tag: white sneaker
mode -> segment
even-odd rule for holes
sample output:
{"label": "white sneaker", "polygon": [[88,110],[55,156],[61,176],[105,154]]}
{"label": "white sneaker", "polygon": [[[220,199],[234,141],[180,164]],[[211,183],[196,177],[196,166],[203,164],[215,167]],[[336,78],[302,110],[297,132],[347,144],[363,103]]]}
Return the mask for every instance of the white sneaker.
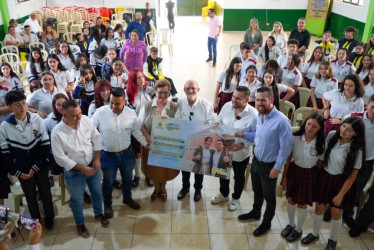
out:
{"label": "white sneaker", "polygon": [[217,204],[221,202],[227,201],[230,199],[227,197],[225,197],[220,193],[214,197],[211,201],[211,204]]}
{"label": "white sneaker", "polygon": [[240,204],[238,199],[232,199],[232,200],[228,208],[228,210],[233,211],[237,210],[240,205]]}

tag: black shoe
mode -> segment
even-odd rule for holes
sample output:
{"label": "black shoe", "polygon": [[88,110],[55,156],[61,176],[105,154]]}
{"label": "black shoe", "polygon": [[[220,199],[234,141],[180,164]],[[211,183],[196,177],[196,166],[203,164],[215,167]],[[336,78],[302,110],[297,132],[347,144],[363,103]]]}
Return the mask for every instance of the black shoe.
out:
{"label": "black shoe", "polygon": [[136,187],[134,188],[138,187],[139,183],[140,177],[135,176],[132,182],[132,187]]}
{"label": "black shoe", "polygon": [[348,227],[352,229],[355,225],[355,221],[354,221],[353,217],[349,216],[351,217],[345,218],[343,216],[343,221]]}
{"label": "black shoe", "polygon": [[367,231],[369,229],[366,227],[361,226],[357,225],[352,226],[349,232],[350,237],[354,237],[353,238],[360,236],[360,234]]}
{"label": "black shoe", "polygon": [[216,62],[213,62],[213,63],[212,67],[216,67]]}
{"label": "black shoe", "polygon": [[311,233],[308,234],[308,235],[303,238],[302,237],[301,243],[306,245],[311,243],[319,239],[319,236],[315,236]]}
{"label": "black shoe", "polygon": [[327,222],[331,220],[331,209],[329,206],[328,208],[325,212],[323,216],[323,221]]}
{"label": "black shoe", "polygon": [[201,199],[202,195],[201,194],[201,190],[195,190],[194,199],[195,202],[199,201]]}
{"label": "black shoe", "polygon": [[328,239],[328,243],[325,249],[326,250],[334,250],[336,249],[337,241],[335,241]]}
{"label": "black shoe", "polygon": [[79,235],[83,237],[84,238],[89,238],[90,234],[88,230],[87,229],[84,224],[80,224],[82,225],[76,225],[77,230]]}
{"label": "black shoe", "polygon": [[114,188],[115,187],[116,189],[120,189],[118,190],[122,189],[122,183],[121,183],[116,179],[115,179],[112,184]]}
{"label": "black shoe", "polygon": [[212,61],[212,58],[209,58],[205,61],[208,62]]}
{"label": "black shoe", "polygon": [[139,210],[140,208],[141,207],[139,203],[135,201],[131,198],[129,198],[123,201],[123,203],[127,205],[131,208],[135,210]]}
{"label": "black shoe", "polygon": [[85,191],[84,192],[84,201],[89,204],[91,203],[91,198],[89,194]]}
{"label": "black shoe", "polygon": [[113,218],[113,214],[112,205],[110,204],[105,205],[104,203],[104,216],[109,219],[112,218]]}
{"label": "black shoe", "polygon": [[187,194],[188,192],[189,194],[189,189],[187,190],[182,188],[180,192],[179,191],[177,199],[180,200],[184,198]]}
{"label": "black shoe", "polygon": [[294,230],[286,237],[286,240],[289,242],[293,242],[297,240],[301,237],[302,233],[302,232],[299,233],[298,231]]}
{"label": "black shoe", "polygon": [[53,176],[49,176],[48,179],[49,177],[50,186],[53,187],[55,186],[54,180]]}
{"label": "black shoe", "polygon": [[259,214],[255,213],[253,210],[248,213],[240,215],[238,217],[239,220],[244,220],[242,221],[249,220],[259,220],[261,218],[261,214]]}
{"label": "black shoe", "polygon": [[48,230],[52,230],[54,226],[53,218],[45,218],[45,228]]}
{"label": "black shoe", "polygon": [[153,187],[154,185],[153,181],[150,179],[146,178],[146,182],[148,186],[149,187]]}
{"label": "black shoe", "polygon": [[285,238],[287,238],[294,229],[295,228],[290,225],[287,225],[281,232],[281,236]]}
{"label": "black shoe", "polygon": [[267,225],[263,223],[261,224],[260,225],[260,226],[255,229],[253,233],[254,236],[257,237],[264,235],[266,232],[267,234],[267,231],[271,229],[271,226]]}
{"label": "black shoe", "polygon": [[105,214],[99,213],[101,214],[95,215],[95,220],[100,222],[102,227],[104,227],[104,228],[109,226],[110,222],[109,221],[104,215]]}

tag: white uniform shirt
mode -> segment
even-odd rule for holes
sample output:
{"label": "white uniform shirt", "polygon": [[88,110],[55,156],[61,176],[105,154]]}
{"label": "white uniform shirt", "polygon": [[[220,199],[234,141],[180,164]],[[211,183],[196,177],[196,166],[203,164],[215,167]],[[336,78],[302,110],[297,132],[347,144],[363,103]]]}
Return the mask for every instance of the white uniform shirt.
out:
{"label": "white uniform shirt", "polygon": [[[339,139],[338,142],[335,144],[331,150],[328,161],[327,166],[325,169],[329,174],[334,175],[338,175],[343,173],[345,164],[346,162],[346,157],[350,149],[351,143],[347,143],[343,145],[339,145]],[[353,168],[358,170],[361,168],[362,164],[362,159],[363,155],[361,150],[359,150],[357,156],[356,160],[355,165]],[[327,148],[328,143],[331,138],[336,132],[337,131],[331,131],[326,138],[325,147]]]}
{"label": "white uniform shirt", "polygon": [[211,103],[206,100],[202,98],[198,97],[194,104],[191,107],[188,102],[187,97],[185,97],[179,100],[179,101],[181,109],[181,118],[184,120],[192,120],[204,122],[204,121],[208,121],[209,123],[213,123],[215,120],[214,116],[213,107]]}
{"label": "white uniform shirt", "polygon": [[319,79],[314,76],[312,80],[310,86],[316,89],[314,91],[316,98],[321,99],[324,93],[328,92],[335,89],[338,89],[338,83],[337,79],[333,77],[325,80],[322,76],[320,79]]}
{"label": "white uniform shirt", "polygon": [[[288,57],[289,57],[288,53],[284,53],[280,55],[280,56],[277,60],[278,63],[281,69],[288,66],[287,65]],[[301,61],[299,67],[298,66],[299,71],[302,71],[303,69],[303,61],[301,57],[300,59]]]}
{"label": "white uniform shirt", "polygon": [[8,86],[9,91],[13,90],[17,90],[24,91],[23,89],[23,85],[21,83],[19,78],[17,77],[13,77],[5,78],[7,77],[3,77],[1,78],[9,82],[10,84],[9,88]]}
{"label": "white uniform shirt", "polygon": [[71,76],[74,80],[75,81],[79,81],[80,79],[80,70],[76,70],[74,67],[71,71]]}
{"label": "white uniform shirt", "polygon": [[109,105],[105,105],[96,110],[94,114],[91,119],[93,123],[100,132],[102,136],[102,147],[104,151],[113,152],[118,152],[127,149],[131,144],[131,134],[144,146],[148,145],[145,138],[140,130],[140,125],[137,119],[137,116],[134,110],[124,105],[122,112],[118,115],[114,113],[111,109]]}
{"label": "white uniform shirt", "polygon": [[241,57],[242,64],[241,71],[241,80],[246,78],[246,70],[249,66],[253,65],[256,66],[257,64],[256,60],[253,59],[249,57],[245,60]]}
{"label": "white uniform shirt", "polygon": [[111,75],[110,78],[110,83],[113,88],[120,87],[121,87],[122,79],[125,79],[126,82],[128,79],[128,75],[125,73],[123,73],[117,76]]}
{"label": "white uniform shirt", "polygon": [[320,63],[308,62],[306,62],[301,72],[305,74],[308,79],[312,79],[318,71],[318,69],[320,65]]}
{"label": "white uniform shirt", "polygon": [[60,62],[66,69],[70,71],[75,68],[75,62],[73,62],[69,56],[68,54],[66,57],[61,54],[59,54],[57,55],[60,60]]}
{"label": "white uniform shirt", "polygon": [[63,120],[53,129],[51,137],[51,144],[54,157],[58,165],[64,167],[68,171],[72,169],[79,163],[81,164],[88,165],[93,161],[94,155],[94,151],[101,151],[102,147],[102,139],[100,134],[92,122],[88,117],[83,115],[76,130],[66,125]]}
{"label": "white uniform shirt", "polygon": [[355,96],[348,100],[346,98],[344,94],[344,92],[340,92],[339,88],[323,94],[323,96],[326,100],[330,102],[331,106],[330,111],[330,116],[333,117],[339,118],[341,119],[350,114],[354,112],[363,112],[364,110],[364,102],[362,98],[358,98]]}
{"label": "white uniform shirt", "polygon": [[223,151],[219,152],[216,151],[213,156],[213,167],[217,167],[219,162],[220,157]]}
{"label": "white uniform shirt", "polygon": [[343,82],[344,78],[349,74],[355,74],[356,70],[352,63],[348,61],[346,61],[341,67],[338,63],[338,60],[332,60],[331,62],[332,68],[333,74],[334,72],[334,76],[338,81],[339,83]]}
{"label": "white uniform shirt", "polygon": [[[246,129],[250,127],[255,128],[257,123],[258,115],[258,111],[251,106],[247,104],[242,112],[237,116],[235,116],[235,110],[232,106],[232,102],[227,102],[222,108],[220,113],[218,117],[218,123],[226,126],[234,128],[238,130],[242,130]],[[235,138],[235,144],[239,143],[243,143],[244,147],[240,150],[233,153],[233,160],[239,162],[245,160],[249,155],[249,148],[250,142],[242,138]],[[236,118],[240,117],[240,119]]]}
{"label": "white uniform shirt", "polygon": [[221,83],[221,89],[220,91],[224,93],[233,93],[233,92],[237,86],[236,76],[235,75],[233,76],[231,81],[230,86],[228,89],[225,89],[226,75],[226,70],[219,75],[218,80],[216,81]]}
{"label": "white uniform shirt", "polygon": [[[367,161],[374,160],[374,140],[371,138],[374,138],[374,123],[371,123],[370,119],[368,119],[367,115],[367,111],[365,111],[363,115],[363,119],[365,126],[365,137],[367,138],[365,141],[365,147],[366,157],[365,161]],[[372,139],[367,139],[370,138]]]}
{"label": "white uniform shirt", "polygon": [[74,78],[73,78],[68,70],[62,71],[58,70],[57,72],[50,71],[54,76],[56,83],[57,87],[59,88],[66,89],[69,85],[69,83],[74,82]]}
{"label": "white uniform shirt", "polygon": [[294,163],[300,167],[309,169],[315,166],[316,166],[317,161],[322,158],[323,160],[323,155],[318,156],[317,154],[318,154],[316,147],[316,138],[315,138],[310,142],[306,142],[305,139],[305,135],[301,135],[303,136],[293,136],[292,155],[292,156]]}
{"label": "white uniform shirt", "polygon": [[295,86],[300,86],[302,81],[302,77],[300,72],[297,68],[291,69],[293,70],[288,70],[288,67],[284,67],[282,73],[282,79],[281,83],[291,88],[292,88]]}
{"label": "white uniform shirt", "polygon": [[[28,77],[34,76],[33,75],[31,70],[31,66],[29,61],[26,66],[26,70]],[[41,69],[40,63],[34,63],[36,71],[38,74],[40,76],[42,72]]]}
{"label": "white uniform shirt", "polygon": [[369,73],[370,70],[364,71],[365,70],[361,70],[361,71],[358,75],[363,81]]}
{"label": "white uniform shirt", "polygon": [[246,79],[242,79],[239,83],[239,86],[244,86],[248,88],[250,92],[249,101],[250,102],[255,102],[255,96],[256,90],[262,86],[262,83],[259,81],[255,79],[255,81],[250,84],[248,83]]}
{"label": "white uniform shirt", "polygon": [[368,104],[370,98],[374,93],[374,82],[373,84],[369,82],[369,83],[364,86],[364,97],[363,95],[364,103],[367,104]]}
{"label": "white uniform shirt", "polygon": [[288,37],[286,33],[279,34],[277,35],[271,33],[273,32],[271,32],[267,35],[269,36],[267,37],[272,36],[274,37],[276,41],[275,46],[276,46],[283,52],[286,48]]}
{"label": "white uniform shirt", "polygon": [[67,97],[68,97],[66,93],[63,89],[54,87],[53,93],[52,94],[48,91],[43,88],[37,90],[33,92],[27,102],[27,105],[33,107],[37,110],[44,113],[44,114],[49,115],[52,111],[53,113],[52,101],[54,96],[59,93],[63,94]]}
{"label": "white uniform shirt", "polygon": [[114,37],[113,39],[109,40],[108,40],[104,38],[102,38],[100,46],[101,44],[101,46],[105,45],[108,49],[117,49],[119,46],[117,38]]}

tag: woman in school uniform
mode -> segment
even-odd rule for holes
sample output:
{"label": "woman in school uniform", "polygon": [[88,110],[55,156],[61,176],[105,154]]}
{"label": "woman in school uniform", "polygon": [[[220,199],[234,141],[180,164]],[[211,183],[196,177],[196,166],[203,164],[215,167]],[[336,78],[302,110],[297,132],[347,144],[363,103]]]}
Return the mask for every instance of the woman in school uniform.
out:
{"label": "woman in school uniform", "polygon": [[337,59],[331,61],[332,68],[334,76],[338,81],[339,83],[339,88],[342,83],[345,77],[349,74],[353,74],[357,71],[356,70],[352,63],[348,61],[348,50],[344,48],[342,48],[337,51]]}
{"label": "woman in school uniform", "polygon": [[61,63],[66,69],[70,71],[71,70],[75,67],[75,58],[69,45],[67,41],[61,40],[59,43],[58,48],[56,51],[56,53],[59,58]]}
{"label": "woman in school uniform", "polygon": [[239,86],[244,86],[248,88],[250,92],[249,101],[248,103],[252,106],[255,107],[255,95],[257,88],[261,87],[262,83],[261,82],[257,80],[257,70],[256,66],[252,65],[250,65],[246,70],[246,78],[241,80],[239,83]]}
{"label": "woman in school uniform", "polygon": [[317,181],[315,192],[315,203],[316,201],[315,214],[313,220],[313,232],[309,234],[301,240],[301,243],[308,244],[318,239],[320,228],[323,218],[323,214],[328,204],[330,204],[332,218],[330,235],[326,249],[336,249],[337,241],[337,235],[342,226],[342,209],[350,209],[358,205],[358,192],[354,183],[356,179],[358,172],[361,168],[363,162],[365,149],[365,126],[362,117],[352,116],[345,119],[340,128],[336,131],[331,131],[326,138],[324,161],[324,166]]}
{"label": "woman in school uniform", "polygon": [[[289,224],[282,230],[281,235],[288,241],[293,242],[300,238],[302,234],[302,227],[305,221],[307,214],[307,205],[313,206],[315,185],[316,184],[318,175],[317,170],[317,164],[321,167],[323,162],[320,159],[324,152],[324,134],[323,132],[324,120],[322,116],[316,113],[314,113],[307,118],[298,131],[293,134],[293,145],[291,154],[288,159],[285,169],[286,183],[286,195],[288,202],[287,209],[289,220]],[[296,205],[297,205],[298,215],[298,220],[296,225],[295,221]]]}
{"label": "woman in school uniform", "polygon": [[363,55],[363,56],[359,66],[356,71],[356,74],[363,80],[365,79],[369,72],[374,66],[372,62],[373,57],[374,56],[370,54],[367,54]]}
{"label": "woman in school uniform", "polygon": [[69,98],[71,98],[72,97],[71,92],[73,89],[74,83],[74,79],[71,75],[70,71],[69,71],[62,65],[58,56],[54,54],[50,54],[47,58],[47,70],[48,70],[53,74],[57,87],[63,89],[67,93]]}
{"label": "woman in school uniform", "polygon": [[374,94],[374,68],[371,68],[367,76],[365,77],[364,82],[364,94],[363,99],[366,106],[369,102],[370,97]]}
{"label": "woman in school uniform", "polygon": [[340,89],[337,89],[324,93],[322,98],[324,114],[324,118],[326,119],[324,128],[325,130],[325,137],[331,130],[337,130],[342,123],[344,118],[352,113],[357,112],[364,112],[364,102],[362,98],[364,94],[364,87],[363,83],[357,75],[351,74],[346,76]]}
{"label": "woman in school uniform", "polygon": [[323,60],[323,49],[321,46],[317,46],[314,50],[310,59],[305,63],[303,68],[302,71],[303,81],[303,85],[310,89],[310,84],[313,78],[318,71],[319,66]]}
{"label": "woman in school uniform", "polygon": [[[282,79],[281,83],[289,87],[294,89],[295,91],[294,95],[291,97],[290,101],[294,104],[296,108],[299,108],[300,102],[298,89],[302,82],[302,77],[301,73],[298,68],[301,62],[300,56],[297,54],[293,54],[288,57],[287,66],[283,68],[282,73]],[[284,93],[279,97],[283,98],[285,95]]]}
{"label": "woman in school uniform", "polygon": [[323,106],[322,99],[323,94],[330,91],[334,89],[338,89],[338,83],[337,79],[333,77],[332,69],[331,64],[327,61],[320,63],[318,70],[316,74],[313,78],[310,85],[311,89],[311,95],[308,101],[307,107],[312,107],[314,112],[318,112],[322,113]]}
{"label": "woman in school uniform", "polygon": [[232,95],[241,78],[241,72],[242,62],[240,57],[234,57],[231,61],[228,69],[222,72],[221,73],[218,78],[214,96],[214,101],[213,106],[216,113],[219,114],[221,109],[225,103],[231,101]]}
{"label": "woman in school uniform", "polygon": [[88,110],[89,106],[94,99],[94,93],[95,95],[94,88],[95,84],[97,81],[94,71],[90,64],[86,64],[81,66],[80,71],[80,76],[79,80],[75,82],[74,90],[73,91],[73,95],[74,99],[79,99],[79,103],[82,111],[82,114],[87,115],[88,115]]}
{"label": "woman in school uniform", "polygon": [[10,64],[6,62],[4,62],[0,64],[0,76],[1,82],[5,82],[9,83],[7,87],[9,91],[14,90],[19,90],[23,92],[23,87],[18,76],[17,75],[13,70]]}

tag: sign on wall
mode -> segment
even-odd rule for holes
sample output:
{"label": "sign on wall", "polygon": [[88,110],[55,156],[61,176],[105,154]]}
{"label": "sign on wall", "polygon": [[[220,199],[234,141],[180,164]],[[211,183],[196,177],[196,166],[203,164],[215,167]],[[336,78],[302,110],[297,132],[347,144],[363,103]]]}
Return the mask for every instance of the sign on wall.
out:
{"label": "sign on wall", "polygon": [[323,35],[327,19],[327,17],[331,0],[309,0],[308,3],[306,17],[306,28],[310,33],[314,35],[321,36]]}

